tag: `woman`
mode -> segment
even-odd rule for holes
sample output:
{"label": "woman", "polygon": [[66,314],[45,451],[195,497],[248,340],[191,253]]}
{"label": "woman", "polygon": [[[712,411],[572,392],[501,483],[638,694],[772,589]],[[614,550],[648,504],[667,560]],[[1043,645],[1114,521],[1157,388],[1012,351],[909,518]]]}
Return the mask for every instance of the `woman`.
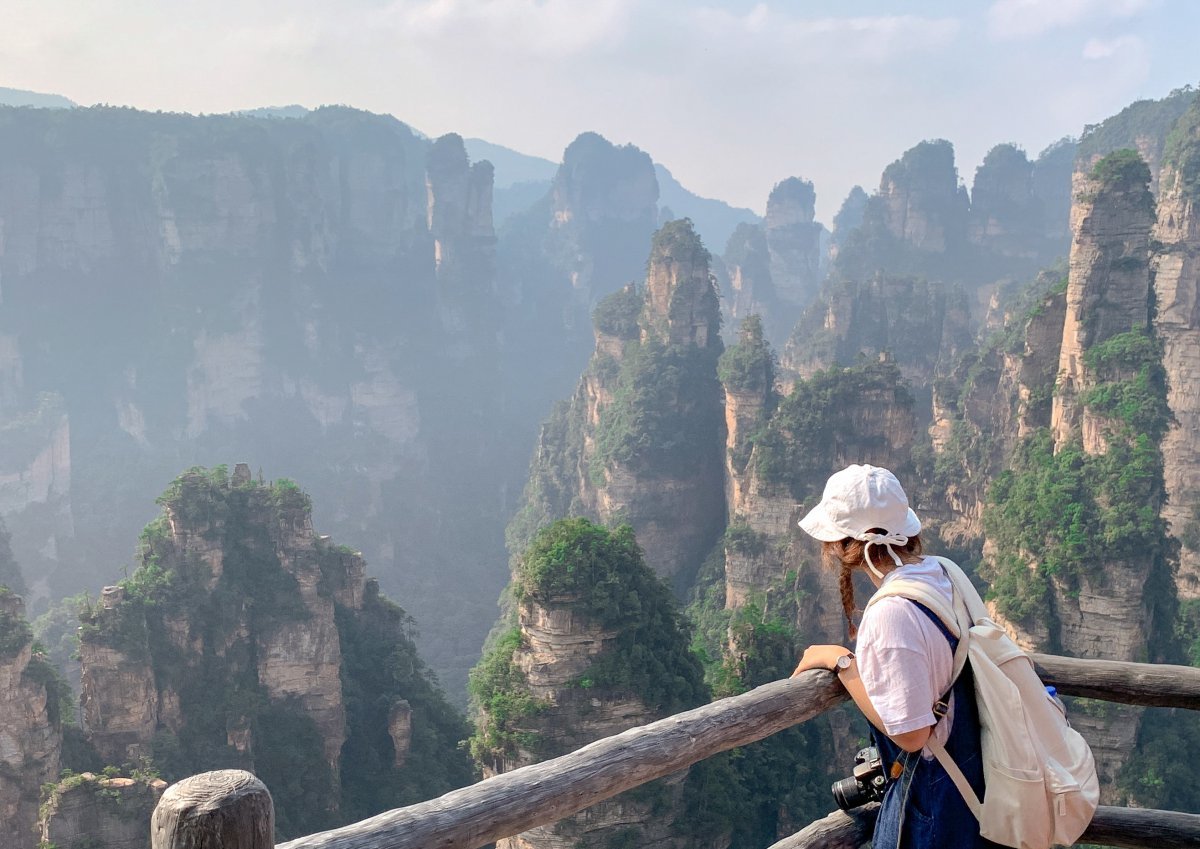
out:
{"label": "woman", "polygon": [[793,675],[812,669],[832,669],[872,726],[872,736],[889,779],[874,832],[873,849],[980,849],[996,845],[979,837],[979,826],[953,782],[925,747],[932,734],[941,741],[981,797],[983,788],[978,719],[969,667],[952,683],[953,651],[958,641],[928,608],[900,596],[883,597],[865,612],[860,627],[855,627],[854,573],[862,569],[878,588],[896,576],[928,583],[953,607],[952,584],[937,560],[922,556],[921,525],[896,477],[887,469],[866,465],[852,465],[829,478],[821,502],[800,521],[800,527],[822,543],[823,562],[838,573],[842,603],[857,653],[841,646],[813,645],[805,651]]}

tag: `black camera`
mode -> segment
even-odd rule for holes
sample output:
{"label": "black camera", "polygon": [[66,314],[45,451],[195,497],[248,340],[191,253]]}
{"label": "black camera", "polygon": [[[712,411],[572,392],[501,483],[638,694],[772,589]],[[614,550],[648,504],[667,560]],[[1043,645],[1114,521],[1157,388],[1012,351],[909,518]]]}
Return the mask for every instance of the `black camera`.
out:
{"label": "black camera", "polygon": [[833,783],[832,792],[836,803],[841,810],[849,810],[882,798],[887,783],[879,753],[875,747],[867,747],[858,751],[855,756],[855,764],[851,776]]}

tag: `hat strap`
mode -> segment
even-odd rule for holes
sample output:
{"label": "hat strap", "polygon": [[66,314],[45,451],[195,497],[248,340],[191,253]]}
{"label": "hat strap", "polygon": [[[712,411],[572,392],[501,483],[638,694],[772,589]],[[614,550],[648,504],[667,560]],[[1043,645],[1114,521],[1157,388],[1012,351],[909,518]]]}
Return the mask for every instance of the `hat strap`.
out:
{"label": "hat strap", "polygon": [[883,580],[884,574],[877,569],[870,559],[869,550],[872,545],[884,545],[898,568],[904,564],[892,547],[896,545],[903,546],[908,544],[909,538],[902,534],[891,532],[884,534],[862,532],[854,537],[858,540],[864,542],[864,557],[868,570],[879,579]]}

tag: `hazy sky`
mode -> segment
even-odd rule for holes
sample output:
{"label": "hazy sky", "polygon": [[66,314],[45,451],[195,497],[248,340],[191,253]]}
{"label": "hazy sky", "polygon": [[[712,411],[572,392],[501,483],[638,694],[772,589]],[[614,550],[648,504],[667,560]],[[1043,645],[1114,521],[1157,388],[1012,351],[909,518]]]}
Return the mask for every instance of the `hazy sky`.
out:
{"label": "hazy sky", "polygon": [[174,111],[219,112],[264,105],[341,103],[395,115],[431,136],[454,130],[555,160],[578,133],[589,129],[645,149],[694,191],[761,211],[773,183],[795,174],[816,182],[819,217],[828,222],[854,182],[874,190],[882,167],[923,138],[947,137],[956,145],[960,173],[969,184],[984,153],[996,142],[1015,141],[1031,154],[1142,97],[1161,97],[1177,86],[1200,81],[1200,2],[1183,0],[930,0],[921,3],[868,0],[708,0],[245,0],[0,0],[0,85],[61,94],[85,105],[100,102]]}

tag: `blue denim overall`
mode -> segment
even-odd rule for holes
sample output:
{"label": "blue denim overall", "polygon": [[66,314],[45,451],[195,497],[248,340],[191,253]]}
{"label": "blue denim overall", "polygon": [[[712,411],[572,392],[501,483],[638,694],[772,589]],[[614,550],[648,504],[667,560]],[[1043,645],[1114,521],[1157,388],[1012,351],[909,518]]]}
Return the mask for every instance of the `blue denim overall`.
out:
{"label": "blue denim overall", "polygon": [[[900,774],[889,781],[878,816],[872,842],[873,849],[988,849],[997,845],[980,837],[978,821],[967,806],[956,786],[936,759],[925,759],[920,752],[908,753],[901,749],[885,735],[872,728],[873,742],[880,753],[886,775]],[[980,729],[971,672],[968,664],[953,686],[954,719],[945,747],[981,798],[984,787],[980,746]],[[916,602],[912,602],[937,625],[949,642],[952,653],[959,642],[930,609]]]}

